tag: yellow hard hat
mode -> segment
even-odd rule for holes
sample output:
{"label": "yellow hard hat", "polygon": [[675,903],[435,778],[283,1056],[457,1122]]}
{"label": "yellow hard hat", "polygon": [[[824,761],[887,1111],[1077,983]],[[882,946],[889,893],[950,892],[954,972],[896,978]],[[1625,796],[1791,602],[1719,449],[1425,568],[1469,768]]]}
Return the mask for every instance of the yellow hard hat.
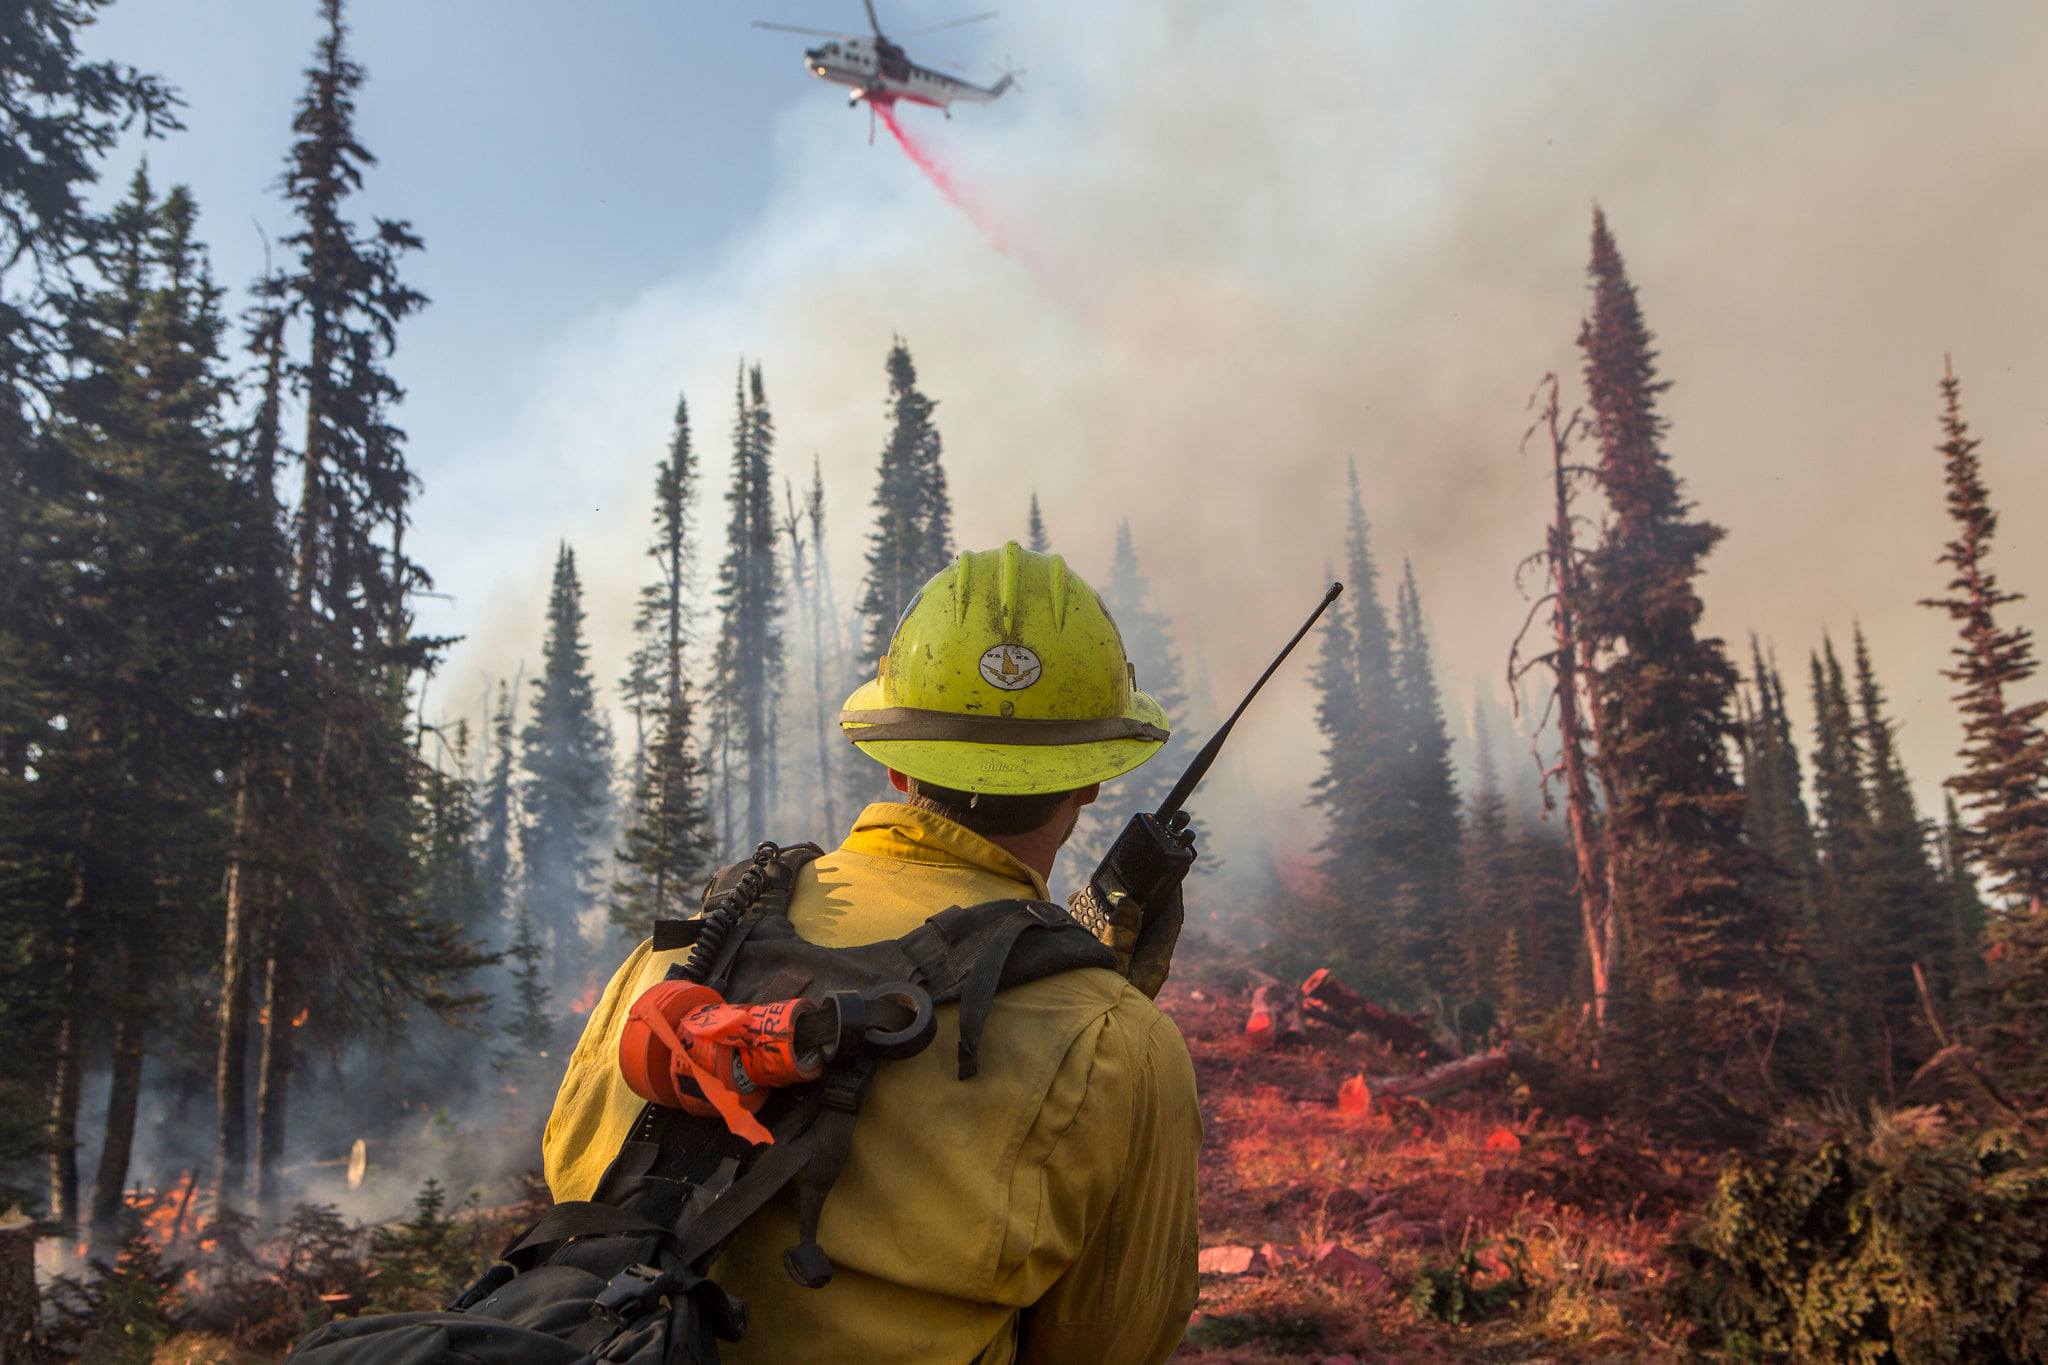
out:
{"label": "yellow hard hat", "polygon": [[1125,774],[1153,755],[1169,736],[1167,717],[1158,702],[1138,689],[1119,632],[1094,589],[1073,574],[1059,556],[1030,552],[1012,540],[999,550],[964,553],[923,587],[900,619],[877,678],[853,692],[838,720],[847,735],[869,757],[919,781],[970,793],[1014,795],[1063,792]]}

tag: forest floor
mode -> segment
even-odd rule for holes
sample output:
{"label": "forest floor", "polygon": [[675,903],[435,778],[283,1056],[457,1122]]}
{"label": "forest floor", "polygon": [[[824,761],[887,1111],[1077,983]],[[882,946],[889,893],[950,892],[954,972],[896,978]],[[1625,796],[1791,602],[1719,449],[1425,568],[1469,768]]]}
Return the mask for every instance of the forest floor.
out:
{"label": "forest floor", "polygon": [[[1686,1326],[1671,1311],[1669,1244],[1713,1183],[1713,1154],[1661,1146],[1627,1125],[1544,1114],[1512,1079],[1492,1081],[1439,1099],[1387,1098],[1348,1079],[1412,1076],[1425,1065],[1371,1037],[1312,1020],[1299,1040],[1262,1043],[1247,1034],[1250,977],[1242,961],[1199,956],[1184,961],[1160,999],[1187,1039],[1200,1086],[1205,1135],[1201,1164],[1202,1277],[1198,1311],[1176,1360],[1204,1365],[1290,1361],[1353,1365],[1417,1361],[1549,1362],[1686,1360]],[[330,1312],[372,1308],[379,1271],[338,1255],[270,1253],[263,1260],[338,1266],[352,1292],[313,1294],[330,1275],[314,1274],[294,1293],[262,1280],[209,1332],[194,1320],[134,1358],[162,1365],[254,1365],[279,1358],[278,1346]],[[464,1278],[511,1227],[535,1216],[533,1204],[458,1212],[436,1237],[433,1261]],[[421,1283],[422,1301],[440,1302],[442,1287]]]}
{"label": "forest floor", "polygon": [[1231,1362],[1559,1361],[1685,1359],[1685,1326],[1670,1313],[1668,1246],[1686,1213],[1712,1187],[1712,1156],[1661,1147],[1622,1125],[1547,1117],[1509,1082],[1428,1101],[1415,1099],[1338,1104],[1346,1078],[1402,1076],[1422,1067],[1372,1039],[1311,1022],[1300,1043],[1261,1046],[1245,1034],[1250,1002],[1242,971],[1191,964],[1160,996],[1189,1043],[1201,1090],[1205,1132],[1201,1169],[1202,1277],[1198,1311],[1177,1360],[1215,1365]]}

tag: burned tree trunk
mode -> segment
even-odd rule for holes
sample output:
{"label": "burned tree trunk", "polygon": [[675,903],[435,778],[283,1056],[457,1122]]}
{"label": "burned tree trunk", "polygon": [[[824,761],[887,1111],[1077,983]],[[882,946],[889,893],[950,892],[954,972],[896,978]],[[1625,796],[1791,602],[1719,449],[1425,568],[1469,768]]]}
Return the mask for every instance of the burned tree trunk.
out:
{"label": "burned tree trunk", "polygon": [[1325,968],[1317,970],[1301,984],[1299,995],[1307,1016],[1344,1028],[1367,1032],[1398,1049],[1440,1060],[1454,1054],[1437,1039],[1424,1017],[1398,1014],[1348,989]]}
{"label": "burned tree trunk", "polygon": [[1568,829],[1575,860],[1583,932],[1593,993],[1595,1030],[1604,1030],[1607,1017],[1615,939],[1611,874],[1596,816],[1586,715],[1581,706],[1588,652],[1577,628],[1580,568],[1574,536],[1571,473],[1565,459],[1580,419],[1576,411],[1568,420],[1561,417],[1557,376],[1548,374],[1538,387],[1544,405],[1528,436],[1542,428],[1550,446],[1555,516],[1546,536],[1546,548],[1534,559],[1544,564],[1549,588],[1536,605],[1551,605],[1551,649],[1523,664],[1512,650],[1509,663],[1510,695],[1519,698],[1519,681],[1537,666],[1548,665],[1555,678],[1553,693],[1561,750],[1557,764],[1544,767],[1545,804],[1551,803],[1550,783],[1562,778]]}
{"label": "burned tree trunk", "polygon": [[251,939],[254,921],[254,873],[248,848],[251,820],[249,783],[246,776],[236,797],[233,821],[235,856],[228,867],[216,1062],[217,1145],[219,1205],[223,1212],[237,1208],[245,1188],[248,1156],[247,1059],[249,1032]]}
{"label": "burned tree trunk", "polygon": [[286,1135],[289,1087],[294,1066],[294,1019],[298,1004],[289,966],[275,951],[266,960],[265,1002],[262,1017],[262,1045],[257,1104],[258,1142],[254,1172],[253,1197],[256,1214],[267,1223],[274,1222],[282,1203],[281,1168]]}
{"label": "burned tree trunk", "polygon": [[82,1032],[85,1024],[80,998],[79,946],[74,938],[64,949],[60,994],[64,1010],[55,1041],[50,1091],[48,1172],[50,1217],[62,1237],[71,1238],[78,1224],[77,1116],[80,1102]]}
{"label": "burned tree trunk", "polygon": [[[138,1113],[141,1076],[144,1058],[143,1028],[139,1009],[122,1008],[116,1016],[111,1047],[108,1107],[90,1211],[90,1244],[95,1255],[111,1260],[121,1241],[120,1219]],[[133,973],[129,973],[129,986],[133,988]]]}
{"label": "burned tree trunk", "polygon": [[1371,1093],[1384,1097],[1431,1098],[1465,1089],[1503,1077],[1524,1057],[1524,1050],[1514,1043],[1506,1043],[1492,1049],[1448,1062],[1424,1072],[1409,1076],[1377,1079],[1367,1082]]}

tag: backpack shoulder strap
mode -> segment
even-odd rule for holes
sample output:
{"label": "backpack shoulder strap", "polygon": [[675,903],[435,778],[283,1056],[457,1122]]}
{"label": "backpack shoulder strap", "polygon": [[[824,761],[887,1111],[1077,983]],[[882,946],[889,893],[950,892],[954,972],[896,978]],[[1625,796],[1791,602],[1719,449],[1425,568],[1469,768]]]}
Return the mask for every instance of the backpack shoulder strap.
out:
{"label": "backpack shoulder strap", "polygon": [[964,1080],[978,1074],[978,1048],[996,995],[1003,990],[1066,971],[1089,967],[1116,968],[1115,955],[1059,905],[1030,899],[1007,899],[945,909],[897,942],[937,1004],[955,1000],[960,1003],[958,1075]]}

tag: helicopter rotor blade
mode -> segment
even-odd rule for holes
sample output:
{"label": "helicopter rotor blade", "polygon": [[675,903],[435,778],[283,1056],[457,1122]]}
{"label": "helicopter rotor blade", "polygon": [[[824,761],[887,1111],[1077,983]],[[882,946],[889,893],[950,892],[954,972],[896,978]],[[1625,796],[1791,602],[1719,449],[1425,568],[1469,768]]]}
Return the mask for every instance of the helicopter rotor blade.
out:
{"label": "helicopter rotor blade", "polygon": [[917,37],[992,19],[998,16],[1001,12],[992,10],[932,25],[900,35],[905,38]]}
{"label": "helicopter rotor blade", "polygon": [[858,41],[864,36],[790,25],[766,21],[754,20],[751,26],[762,29],[815,36]]}
{"label": "helicopter rotor blade", "polygon": [[872,0],[863,0],[864,5],[875,37],[879,38],[883,36]]}

